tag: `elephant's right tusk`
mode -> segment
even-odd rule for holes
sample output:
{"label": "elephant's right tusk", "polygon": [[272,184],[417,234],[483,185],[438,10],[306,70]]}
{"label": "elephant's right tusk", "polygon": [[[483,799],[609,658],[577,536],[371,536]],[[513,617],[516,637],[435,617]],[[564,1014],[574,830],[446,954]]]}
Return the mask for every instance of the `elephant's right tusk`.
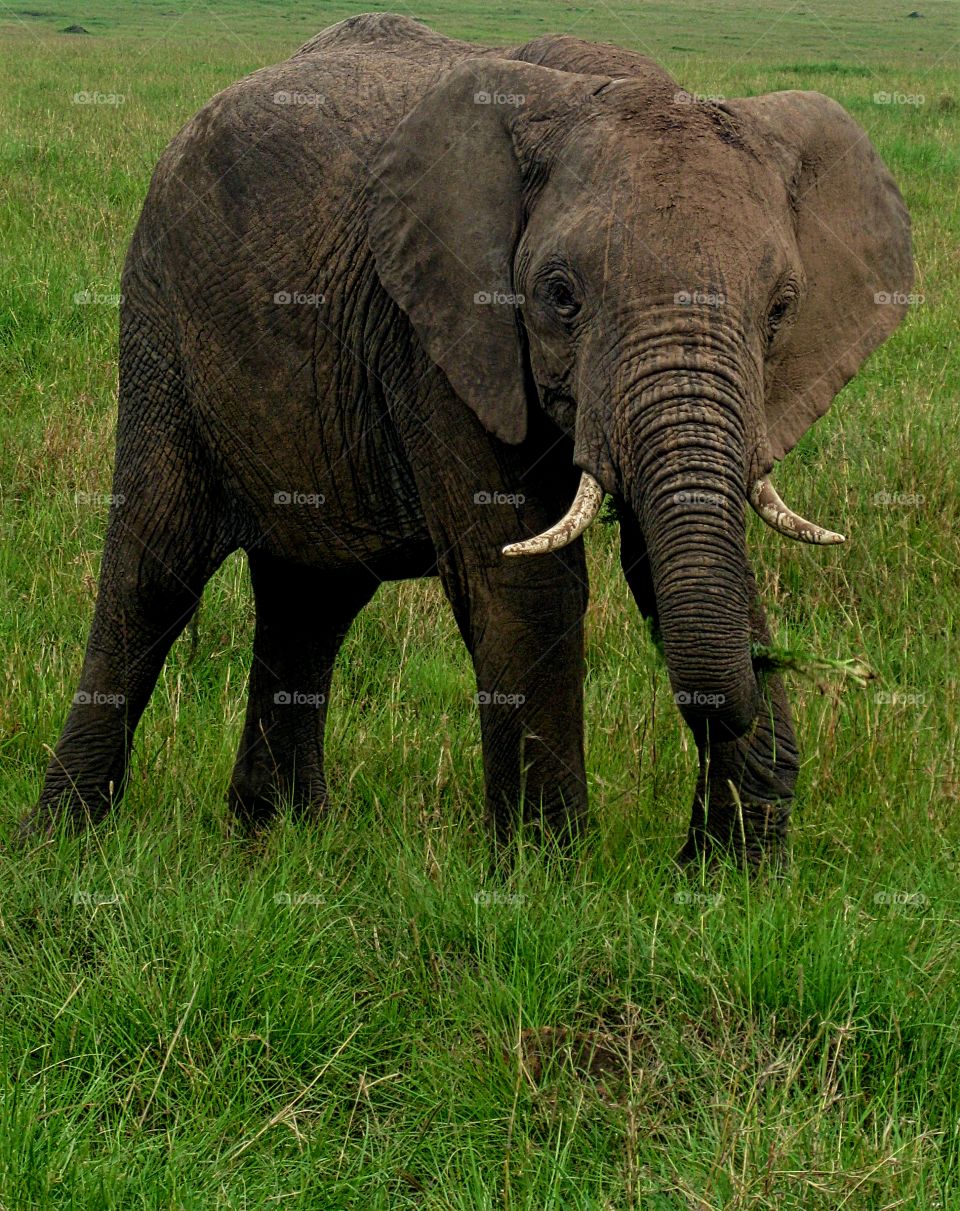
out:
{"label": "elephant's right tusk", "polygon": [[804,519],[790,509],[780,497],[767,477],[763,477],[755,482],[749,494],[750,503],[759,516],[772,528],[781,534],[796,540],[816,545],[831,545],[846,542],[845,536],[822,527]]}
{"label": "elephant's right tusk", "polygon": [[505,546],[502,550],[504,556],[533,555],[559,550],[576,540],[596,518],[602,505],[604,491],[600,484],[588,472],[583,471],[574,501],[566,514],[553,526],[532,538]]}

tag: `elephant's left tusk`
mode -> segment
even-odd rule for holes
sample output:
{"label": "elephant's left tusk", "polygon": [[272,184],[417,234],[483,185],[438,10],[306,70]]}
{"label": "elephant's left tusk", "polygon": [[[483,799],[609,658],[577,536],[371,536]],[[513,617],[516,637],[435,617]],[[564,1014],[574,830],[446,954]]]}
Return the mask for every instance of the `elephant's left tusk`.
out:
{"label": "elephant's left tusk", "polygon": [[568,512],[553,526],[532,538],[505,546],[502,550],[504,556],[533,555],[559,550],[576,540],[596,518],[602,505],[604,491],[600,484],[587,472],[583,470],[575,498]]}
{"label": "elephant's left tusk", "polygon": [[759,516],[772,528],[781,534],[796,540],[816,545],[831,545],[846,542],[845,536],[822,527],[804,519],[790,509],[780,497],[767,477],[763,477],[755,482],[749,494],[750,503]]}

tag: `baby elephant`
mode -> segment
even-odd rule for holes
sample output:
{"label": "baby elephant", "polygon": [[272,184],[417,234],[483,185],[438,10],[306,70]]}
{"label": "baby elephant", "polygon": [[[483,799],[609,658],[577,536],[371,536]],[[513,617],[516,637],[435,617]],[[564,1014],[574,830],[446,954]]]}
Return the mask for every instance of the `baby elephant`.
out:
{"label": "baby elephant", "polygon": [[748,861],[781,854],[799,760],[787,701],[778,676],[758,675],[751,649],[770,638],[744,544],[748,505],[784,536],[824,545],[843,538],[797,516],[777,495],[768,475],[901,319],[913,276],[908,216],[894,182],[860,127],[831,99],[799,90],[725,101],[690,95],[653,61],[620,48],[551,35],[505,50],[448,39],[401,15],[361,15],[324,30],[283,63],[257,72],[215,97],[175,136],[159,162],[123,269],[118,430],[113,498],[96,608],[79,687],[24,836],[47,832],[62,814],[79,823],[100,816],[121,796],[134,731],[171,644],[192,616],[207,580],[230,551],[246,550],[257,607],[245,727],[229,793],[233,809],[250,827],[262,824],[282,801],[309,815],[324,806],[323,735],[332,668],[346,630],[383,580],[439,575],[478,679],[487,811],[497,844],[524,818],[549,837],[576,835],[586,817],[582,698],[587,581],[582,536],[608,492],[618,505],[623,573],[640,609],[659,632],[675,699],[699,749],[700,772],[683,859],[728,850]]}

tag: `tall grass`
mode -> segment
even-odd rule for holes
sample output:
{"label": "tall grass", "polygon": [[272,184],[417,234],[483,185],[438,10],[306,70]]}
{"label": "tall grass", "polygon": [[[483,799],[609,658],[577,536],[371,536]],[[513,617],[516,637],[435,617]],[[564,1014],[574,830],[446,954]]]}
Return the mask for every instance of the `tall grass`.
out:
{"label": "tall grass", "polygon": [[[878,675],[865,690],[825,674],[790,681],[804,761],[794,819],[792,872],[784,884],[748,883],[731,870],[707,884],[677,880],[670,861],[684,834],[697,763],[617,567],[615,531],[596,526],[589,537],[587,744],[594,829],[577,857],[561,866],[523,847],[508,882],[489,882],[472,671],[436,584],[385,585],[347,639],[337,676],[327,746],[335,807],[315,830],[283,823],[253,848],[230,836],[223,798],[241,728],[253,611],[242,558],[230,558],[207,590],[195,635],[177,641],[138,736],[131,786],[116,818],[92,836],[3,861],[0,907],[0,1206],[152,1206],[804,1208],[959,1207],[960,815],[958,668],[960,378],[956,339],[960,86],[949,47],[958,32],[952,5],[925,2],[918,20],[890,2],[755,10],[732,0],[703,13],[684,0],[632,7],[428,3],[415,11],[447,33],[505,42],[564,27],[655,53],[691,91],[727,95],[810,86],[835,96],[863,123],[900,182],[914,219],[921,304],[778,471],[778,485],[796,507],[850,533],[839,552],[788,547],[751,522],[750,543],[778,644],[829,659],[862,658]],[[112,453],[119,267],[156,157],[173,132],[212,93],[352,10],[346,5],[90,3],[78,17],[56,0],[33,0],[32,13],[0,7],[0,416],[0,645],[0,802],[6,829],[33,799],[74,688],[93,605]],[[923,104],[877,103],[876,93],[923,96]],[[82,91],[124,99],[75,104]],[[56,32],[79,20],[89,36]]]}

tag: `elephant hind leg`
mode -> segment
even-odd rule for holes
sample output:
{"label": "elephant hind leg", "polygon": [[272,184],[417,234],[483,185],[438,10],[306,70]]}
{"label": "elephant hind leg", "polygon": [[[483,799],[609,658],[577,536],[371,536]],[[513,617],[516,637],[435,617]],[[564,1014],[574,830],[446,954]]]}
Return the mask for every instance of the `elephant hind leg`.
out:
{"label": "elephant hind leg", "polygon": [[193,614],[207,579],[234,545],[225,532],[220,506],[203,451],[195,440],[180,382],[158,339],[128,333],[121,338],[121,374],[116,463],[111,504],[94,615],[78,688],[48,769],[38,805],[20,824],[20,840],[48,832],[62,815],[78,826],[99,818],[122,796],[134,732],[170,648]]}
{"label": "elephant hind leg", "polygon": [[323,738],[332,673],[338,650],[355,617],[372,597],[380,581],[364,569],[335,573],[298,566],[253,550],[248,559],[256,604],[256,624],[245,725],[228,796],[229,805],[244,828],[251,831],[268,823],[280,804],[289,800],[298,815],[317,814],[326,802],[323,756]]}

